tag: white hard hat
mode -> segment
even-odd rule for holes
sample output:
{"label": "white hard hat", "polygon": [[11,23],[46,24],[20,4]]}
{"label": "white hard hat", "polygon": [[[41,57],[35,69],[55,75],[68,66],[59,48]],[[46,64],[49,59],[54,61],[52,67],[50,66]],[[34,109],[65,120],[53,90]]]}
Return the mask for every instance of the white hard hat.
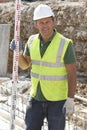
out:
{"label": "white hard hat", "polygon": [[34,20],[36,20],[44,18],[53,16],[54,18],[54,13],[53,12],[49,6],[44,4],[40,4],[39,7],[38,5],[34,11],[33,21]]}

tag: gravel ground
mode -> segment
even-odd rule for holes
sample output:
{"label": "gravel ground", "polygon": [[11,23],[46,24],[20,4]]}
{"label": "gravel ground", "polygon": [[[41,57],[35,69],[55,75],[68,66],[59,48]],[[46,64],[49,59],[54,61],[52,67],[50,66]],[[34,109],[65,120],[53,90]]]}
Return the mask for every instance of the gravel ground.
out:
{"label": "gravel ground", "polygon": [[[77,83],[77,88],[76,93],[77,95],[82,97],[87,98],[87,87],[86,83],[83,83],[79,81]],[[83,102],[75,99],[75,110],[77,111],[77,115],[81,115],[81,113],[79,111],[86,108],[87,110],[87,102]],[[0,130],[9,130],[10,128],[10,122],[6,120],[0,116]],[[68,127],[70,127],[68,123],[66,126],[66,130],[74,130],[72,127],[71,125],[71,128]],[[82,122],[77,120],[77,125],[78,123],[80,127],[81,126],[83,125]],[[41,129],[43,130],[47,130],[47,126],[45,123],[45,126]],[[16,125],[16,130],[25,130],[21,128],[18,128]],[[4,78],[4,81],[5,83],[7,79],[8,80],[10,81],[8,82],[12,82],[8,79],[10,78]],[[20,80],[22,80],[24,79],[25,80],[23,76],[20,76]],[[87,129],[77,128],[79,129],[74,129],[77,130],[85,130]],[[0,78],[0,82],[1,80],[2,82],[3,78]],[[24,90],[21,90],[21,92],[24,92]],[[86,114],[86,120],[87,118],[87,112]],[[23,84],[24,82],[24,81],[21,83]],[[28,82],[28,79],[27,80]],[[23,87],[24,89],[24,86]]]}
{"label": "gravel ground", "polygon": [[[0,130],[10,130],[10,122],[1,117],[0,118]],[[16,130],[22,130],[24,129],[17,127],[19,126],[16,126]]]}

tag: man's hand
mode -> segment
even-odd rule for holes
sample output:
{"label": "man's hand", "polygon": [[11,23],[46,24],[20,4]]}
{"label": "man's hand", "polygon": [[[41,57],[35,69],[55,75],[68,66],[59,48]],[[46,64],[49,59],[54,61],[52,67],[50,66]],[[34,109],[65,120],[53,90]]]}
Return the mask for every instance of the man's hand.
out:
{"label": "man's hand", "polygon": [[64,109],[66,111],[66,115],[69,116],[71,116],[73,114],[74,110],[74,100],[75,99],[71,98],[68,97],[63,107],[63,111]]}
{"label": "man's hand", "polygon": [[12,41],[10,43],[10,48],[13,52],[15,49],[16,45],[15,44],[15,40],[13,38]]}
{"label": "man's hand", "polygon": [[[16,47],[15,40],[16,39],[13,39],[10,44],[10,48],[13,52],[14,51]],[[22,40],[19,40],[19,52],[24,49],[23,48]]]}

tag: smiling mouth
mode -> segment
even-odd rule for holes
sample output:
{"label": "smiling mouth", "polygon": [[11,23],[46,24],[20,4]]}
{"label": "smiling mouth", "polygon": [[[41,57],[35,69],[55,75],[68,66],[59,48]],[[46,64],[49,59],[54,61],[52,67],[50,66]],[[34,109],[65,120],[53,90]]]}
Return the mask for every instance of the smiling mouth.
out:
{"label": "smiling mouth", "polygon": [[47,34],[49,30],[47,29],[43,29],[43,32],[47,32]]}

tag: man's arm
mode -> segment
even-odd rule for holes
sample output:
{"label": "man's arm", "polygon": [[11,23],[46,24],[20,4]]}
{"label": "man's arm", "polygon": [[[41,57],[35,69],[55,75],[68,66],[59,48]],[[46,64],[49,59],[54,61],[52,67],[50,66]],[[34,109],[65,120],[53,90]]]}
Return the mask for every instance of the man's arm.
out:
{"label": "man's arm", "polygon": [[63,108],[66,112],[67,117],[68,116],[71,116],[73,114],[74,110],[74,97],[76,89],[76,63],[71,63],[73,64],[67,64],[65,65],[66,67],[68,78],[68,95],[66,96],[68,96],[64,105]]}
{"label": "man's arm", "polygon": [[31,62],[31,60],[30,56],[25,55],[25,53],[23,53],[23,55],[28,64],[32,63]]}
{"label": "man's arm", "polygon": [[64,109],[65,111],[66,109],[66,114],[67,116],[71,116],[73,114],[74,110],[74,97],[76,89],[76,60],[75,51],[73,46],[74,45],[70,43],[68,46],[64,59],[65,66],[67,71],[67,75],[68,79],[67,78],[68,82],[68,93],[66,101],[63,107]]}
{"label": "man's arm", "polygon": [[66,66],[66,68],[68,75],[68,97],[73,98],[74,98],[75,93],[76,89],[76,63],[71,63],[73,64],[68,64],[64,65]]}

